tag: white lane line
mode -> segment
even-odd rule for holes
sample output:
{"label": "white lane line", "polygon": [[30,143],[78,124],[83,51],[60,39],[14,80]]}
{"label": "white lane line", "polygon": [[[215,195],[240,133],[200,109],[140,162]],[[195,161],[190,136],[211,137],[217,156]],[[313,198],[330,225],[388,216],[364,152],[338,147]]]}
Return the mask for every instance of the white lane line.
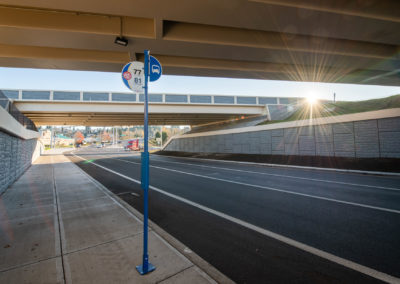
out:
{"label": "white lane line", "polygon": [[299,169],[314,170],[321,171],[340,172],[347,173],[364,174],[373,175],[394,176],[400,176],[400,173],[396,172],[389,172],[373,171],[357,170],[347,169],[327,168],[317,167],[305,166],[291,165],[287,165],[267,163],[248,162],[240,161],[225,160],[209,159],[203,158],[181,157],[164,155],[167,157],[171,157],[181,159],[198,160],[207,161],[211,161],[225,163],[231,163],[251,165],[265,166],[269,167],[292,168]]}
{"label": "white lane line", "polygon": [[240,172],[255,174],[266,175],[271,176],[288,178],[305,180],[322,182],[338,184],[355,186],[362,187],[373,188],[389,190],[396,191],[400,191],[400,188],[395,188],[379,186],[369,185],[363,184],[351,183],[336,181],[327,180],[311,178],[300,177],[287,175],[275,174],[261,172],[244,170],[235,169],[229,168],[219,167],[204,165],[199,165],[195,164],[178,162],[168,161],[164,161],[161,159],[155,159],[158,161],[166,163],[170,163],[186,165],[201,167],[208,168],[217,169]]}
{"label": "white lane line", "polygon": [[[307,194],[296,192],[280,189],[269,187],[258,185],[251,184],[230,180],[213,177],[198,174],[187,172],[151,165],[150,167],[184,174],[215,180],[242,185],[249,187],[264,189],[272,191],[280,192],[306,197],[323,200],[343,204],[371,209],[388,212],[393,213],[400,214],[400,210],[391,209],[358,203],[340,200],[324,197]],[[113,158],[116,160],[123,161],[127,163],[139,164],[141,163],[119,159]]]}
{"label": "white lane line", "polygon": [[[385,273],[376,270],[345,259],[294,240],[254,225],[234,217],[228,215],[181,197],[170,193],[156,187],[150,185],[149,188],[160,193],[207,212],[242,226],[284,243],[322,258],[346,267],[380,280],[390,283],[399,283],[400,279]],[[91,161],[91,164],[131,181],[140,184],[140,181],[129,177]],[[82,160],[87,160],[77,155],[72,154]]]}

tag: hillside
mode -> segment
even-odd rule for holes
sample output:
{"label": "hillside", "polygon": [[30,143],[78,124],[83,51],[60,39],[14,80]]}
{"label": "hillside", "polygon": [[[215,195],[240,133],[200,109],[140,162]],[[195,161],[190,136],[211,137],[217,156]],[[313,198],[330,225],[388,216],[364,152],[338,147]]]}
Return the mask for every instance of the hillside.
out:
{"label": "hillside", "polygon": [[331,116],[348,114],[371,111],[394,108],[400,108],[400,95],[396,95],[388,97],[379,99],[375,99],[363,101],[339,101],[335,103],[331,102],[320,102],[315,104],[311,107],[307,102],[301,105],[298,110],[294,112],[291,116],[284,120],[276,121],[270,121],[264,122],[258,125],[291,121],[308,119],[312,118],[325,117]]}

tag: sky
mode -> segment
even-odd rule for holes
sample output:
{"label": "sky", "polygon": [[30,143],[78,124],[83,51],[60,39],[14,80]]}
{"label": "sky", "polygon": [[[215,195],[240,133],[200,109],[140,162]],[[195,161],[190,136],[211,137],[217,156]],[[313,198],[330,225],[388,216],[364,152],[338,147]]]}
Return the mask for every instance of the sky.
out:
{"label": "sky", "polygon": [[[303,97],[312,96],[318,99],[333,99],[333,93],[336,93],[336,100],[355,101],[386,97],[400,93],[400,87],[373,86],[369,85],[339,84],[281,81],[249,79],[216,78],[208,77],[176,76],[164,75],[157,81],[149,83],[149,93],[201,94],[210,94],[256,96],[287,97]],[[94,91],[113,92],[129,92],[122,82],[121,73],[82,71],[52,70],[41,69],[13,68],[0,67],[0,89],[58,90]]]}

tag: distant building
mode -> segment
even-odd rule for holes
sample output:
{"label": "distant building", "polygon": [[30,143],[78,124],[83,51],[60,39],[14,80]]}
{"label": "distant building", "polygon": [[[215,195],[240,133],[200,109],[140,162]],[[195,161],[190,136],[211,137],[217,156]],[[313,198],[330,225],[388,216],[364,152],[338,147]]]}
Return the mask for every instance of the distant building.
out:
{"label": "distant building", "polygon": [[[59,146],[69,146],[74,144],[74,139],[63,135],[61,134],[57,134],[54,138],[54,145]],[[45,130],[41,132],[41,136],[40,139],[43,145],[48,146],[50,146],[52,141],[51,140],[51,131],[49,130]]]}

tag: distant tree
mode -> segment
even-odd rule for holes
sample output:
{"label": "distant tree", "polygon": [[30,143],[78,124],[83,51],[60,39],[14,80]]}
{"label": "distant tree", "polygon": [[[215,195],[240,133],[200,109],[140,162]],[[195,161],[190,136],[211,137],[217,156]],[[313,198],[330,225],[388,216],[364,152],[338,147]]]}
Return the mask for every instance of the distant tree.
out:
{"label": "distant tree", "polygon": [[159,132],[156,132],[155,137],[156,138],[160,138],[161,136]]}
{"label": "distant tree", "polygon": [[165,143],[168,137],[167,133],[163,131],[162,134],[162,139],[163,143]]}
{"label": "distant tree", "polygon": [[79,131],[77,131],[74,135],[75,143],[78,144],[82,144],[82,143],[84,139],[84,135]]}

